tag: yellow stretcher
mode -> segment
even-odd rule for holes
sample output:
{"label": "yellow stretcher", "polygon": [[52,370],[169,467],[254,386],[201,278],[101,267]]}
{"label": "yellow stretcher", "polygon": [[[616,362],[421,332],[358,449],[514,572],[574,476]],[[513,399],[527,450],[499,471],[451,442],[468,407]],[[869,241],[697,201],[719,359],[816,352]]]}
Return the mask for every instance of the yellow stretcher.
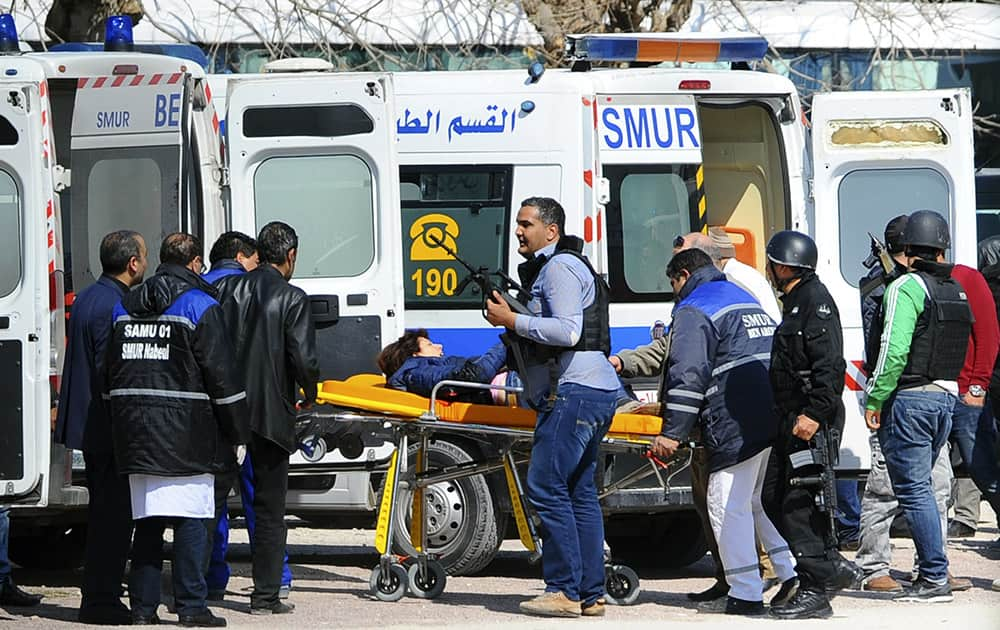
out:
{"label": "yellow stretcher", "polygon": [[[341,381],[325,381],[319,385],[317,404],[308,414],[310,421],[377,423],[391,431],[395,448],[390,458],[377,518],[375,545],[381,559],[370,575],[371,594],[382,601],[397,601],[408,591],[416,597],[431,599],[445,591],[446,570],[428,550],[424,489],[434,484],[503,470],[519,537],[534,559],[539,556],[540,541],[516,466],[527,462],[537,413],[524,408],[442,401],[436,397],[441,387],[460,387],[520,392],[520,389],[447,380],[437,384],[430,399],[385,387],[382,376],[363,374]],[[488,437],[499,446],[497,456],[438,469],[429,468],[427,453],[429,440],[447,434]],[[650,441],[660,432],[661,418],[652,415],[617,414],[602,445],[602,452],[647,454]],[[649,464],[614,482],[599,487],[600,498],[654,475],[666,492],[673,477],[690,464],[690,449],[684,449],[668,463],[649,457]],[[391,551],[397,494],[403,483],[412,489],[410,538],[417,555],[413,558],[395,556]],[[607,563],[606,568],[607,601],[618,604],[634,603],[639,591],[638,576],[627,566]],[[412,443],[417,445],[412,479],[402,480],[403,472],[408,470],[409,449]]]}

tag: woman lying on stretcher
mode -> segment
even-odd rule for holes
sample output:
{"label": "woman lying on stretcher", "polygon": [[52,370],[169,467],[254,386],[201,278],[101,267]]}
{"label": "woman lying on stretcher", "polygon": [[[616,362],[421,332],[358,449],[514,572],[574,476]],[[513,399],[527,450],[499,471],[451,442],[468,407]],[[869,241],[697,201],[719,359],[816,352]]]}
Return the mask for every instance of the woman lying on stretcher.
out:
{"label": "woman lying on stretcher", "polygon": [[[443,345],[432,343],[425,329],[409,330],[396,341],[386,346],[377,358],[377,364],[387,378],[387,386],[424,396],[429,397],[434,386],[442,380],[457,380],[481,383],[489,383],[497,379],[504,385],[507,374],[503,372],[506,362],[506,349],[500,341],[480,357],[444,356]],[[439,398],[484,404],[505,404],[504,391],[497,391],[495,396],[488,390],[454,388],[446,392],[443,388]]]}

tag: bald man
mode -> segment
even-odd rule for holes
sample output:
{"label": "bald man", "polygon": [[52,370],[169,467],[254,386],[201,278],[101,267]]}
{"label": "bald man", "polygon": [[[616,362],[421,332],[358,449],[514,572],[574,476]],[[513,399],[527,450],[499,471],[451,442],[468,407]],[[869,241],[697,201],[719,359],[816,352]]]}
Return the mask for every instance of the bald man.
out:
{"label": "bald man", "polygon": [[725,274],[727,280],[736,284],[755,297],[765,312],[778,324],[781,320],[781,310],[774,293],[767,280],[758,270],[737,260],[735,256],[735,247],[730,237],[721,226],[714,226],[709,229],[709,234],[693,232],[683,236],[683,245],[672,250],[676,253],[684,249],[696,248],[708,253],[716,267]]}

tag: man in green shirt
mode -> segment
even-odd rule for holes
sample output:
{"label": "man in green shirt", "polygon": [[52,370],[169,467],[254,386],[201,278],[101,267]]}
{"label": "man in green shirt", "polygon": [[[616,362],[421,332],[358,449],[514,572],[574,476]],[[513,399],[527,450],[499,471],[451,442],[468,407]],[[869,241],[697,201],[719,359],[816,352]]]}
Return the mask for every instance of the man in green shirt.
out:
{"label": "man in green shirt", "polygon": [[868,385],[865,418],[869,429],[877,431],[890,479],[910,528],[917,551],[920,576],[911,587],[896,599],[902,601],[945,602],[952,599],[938,509],[934,497],[931,479],[932,466],[950,432],[952,411],[957,399],[957,379],[964,362],[972,318],[965,292],[951,277],[952,265],[944,263],[944,251],[950,247],[950,234],[946,220],[936,212],[924,210],[912,213],[907,223],[903,239],[909,272],[895,281],[886,290],[883,306],[884,322],[877,361]]}

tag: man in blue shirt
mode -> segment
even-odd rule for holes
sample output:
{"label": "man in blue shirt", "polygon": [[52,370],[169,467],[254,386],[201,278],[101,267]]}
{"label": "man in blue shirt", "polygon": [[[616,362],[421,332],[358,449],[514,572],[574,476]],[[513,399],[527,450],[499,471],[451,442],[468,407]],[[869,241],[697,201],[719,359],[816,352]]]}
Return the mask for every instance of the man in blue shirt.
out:
{"label": "man in blue shirt", "polygon": [[531,614],[565,617],[604,615],[603,519],[594,481],[598,448],[613,419],[620,382],[607,358],[610,349],[607,285],[579,252],[580,240],[565,234],[565,212],[558,202],[549,198],[535,197],[524,200],[517,216],[518,251],[528,259],[519,270],[530,297],[527,307],[535,315],[515,314],[497,293],[487,304],[487,320],[515,332],[518,354],[528,357],[518,369],[524,379],[528,403],[539,412],[527,480],[528,496],[542,522],[543,572],[546,594],[521,604],[521,610]]}
{"label": "man in blue shirt", "polygon": [[68,325],[66,353],[54,440],[68,448],[83,450],[89,496],[88,521],[95,525],[88,528],[79,620],[84,623],[116,625],[131,623],[131,614],[120,600],[125,566],[131,544],[133,526],[128,479],[120,474],[113,453],[110,418],[99,394],[103,391],[105,350],[112,330],[112,312],[131,287],[141,283],[147,266],[147,250],[142,236],[137,232],[122,230],[105,235],[100,246],[100,256],[103,272],[99,280],[76,295]]}

